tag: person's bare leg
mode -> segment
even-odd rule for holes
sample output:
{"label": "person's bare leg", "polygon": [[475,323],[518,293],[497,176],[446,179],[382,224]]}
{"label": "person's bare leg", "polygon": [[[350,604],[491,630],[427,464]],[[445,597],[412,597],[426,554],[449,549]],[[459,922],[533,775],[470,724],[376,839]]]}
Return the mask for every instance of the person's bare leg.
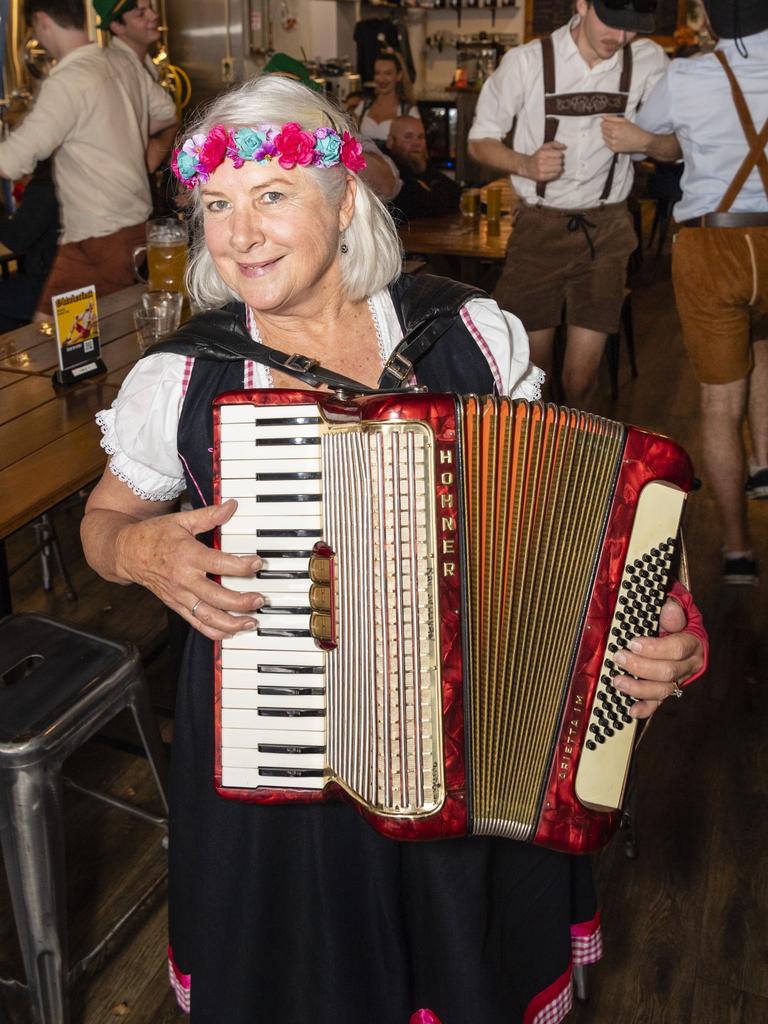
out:
{"label": "person's bare leg", "polygon": [[746,463],[742,431],[742,424],[747,408],[749,377],[725,384],[701,384],[701,434],[704,469],[708,484],[713,493],[721,521],[724,549],[729,552],[748,551],[751,545],[747,523],[744,483],[746,475]]}
{"label": "person's bare leg", "polygon": [[556,327],[529,332],[530,359],[533,364],[546,373],[546,379],[542,391],[542,397],[546,400],[551,400],[553,392],[552,374],[554,342]]}
{"label": "person's bare leg", "polygon": [[757,467],[768,467],[768,340],[762,340],[754,343],[753,348],[754,367],[749,379],[748,418],[751,443],[751,462]]}
{"label": "person's bare leg", "polygon": [[562,374],[562,382],[565,401],[568,405],[597,412],[596,380],[599,366],[604,350],[608,334],[569,324]]}

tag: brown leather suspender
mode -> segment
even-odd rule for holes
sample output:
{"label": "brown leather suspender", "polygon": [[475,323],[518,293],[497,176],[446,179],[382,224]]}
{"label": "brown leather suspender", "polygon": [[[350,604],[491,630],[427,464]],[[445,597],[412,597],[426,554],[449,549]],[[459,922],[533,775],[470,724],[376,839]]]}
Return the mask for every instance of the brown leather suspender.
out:
{"label": "brown leather suspender", "polygon": [[[632,78],[633,63],[631,45],[626,43],[622,51],[622,68],[618,93],[596,92],[556,93],[556,76],[554,47],[550,36],[541,38],[543,65],[543,82],[545,98],[545,120],[544,143],[553,142],[556,136],[560,116],[583,116],[612,113],[619,114],[626,110]],[[614,154],[599,202],[604,202],[610,195],[619,154]],[[538,182],[536,189],[537,195],[543,199],[546,189],[546,182]]]}
{"label": "brown leather suspender", "polygon": [[742,89],[723,52],[715,49],[715,54],[729,79],[733,99],[740,122],[749,146],[749,150],[732,181],[721,200],[715,212],[722,213],[729,211],[733,203],[743,187],[753,168],[757,167],[767,198],[768,196],[768,161],[766,157],[765,148],[768,141],[768,121],[767,119],[760,132],[757,132]]}

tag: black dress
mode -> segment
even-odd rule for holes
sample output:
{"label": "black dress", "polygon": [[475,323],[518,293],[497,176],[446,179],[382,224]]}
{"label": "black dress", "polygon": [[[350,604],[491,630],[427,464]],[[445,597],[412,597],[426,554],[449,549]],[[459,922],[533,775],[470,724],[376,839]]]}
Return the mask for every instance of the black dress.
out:
{"label": "black dress", "polygon": [[[443,1024],[489,1024],[496,1021],[533,1023],[553,1001],[566,1010],[570,998],[571,922],[582,922],[590,935],[597,927],[589,861],[502,839],[478,838],[406,844],[381,837],[347,804],[261,806],[219,798],[213,788],[213,644],[197,632],[190,631],[177,699],[172,760],[170,874],[170,946],[177,973],[191,976],[192,1021],[197,1024],[405,1024],[416,1010],[429,1008]],[[211,401],[216,394],[242,387],[243,364],[195,360],[179,428],[179,449],[188,468],[188,493],[197,504],[210,503]],[[442,338],[443,356],[434,363],[440,379],[464,347],[469,373],[456,381],[453,390],[488,392],[493,384],[476,344],[458,322],[457,331]],[[430,377],[429,367],[417,368],[418,378]]]}

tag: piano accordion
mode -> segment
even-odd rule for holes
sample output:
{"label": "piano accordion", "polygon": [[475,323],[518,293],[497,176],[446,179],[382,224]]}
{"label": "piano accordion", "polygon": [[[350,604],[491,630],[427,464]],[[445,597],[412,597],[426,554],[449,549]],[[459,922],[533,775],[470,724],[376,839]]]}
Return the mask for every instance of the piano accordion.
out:
{"label": "piano accordion", "polygon": [[261,555],[264,567],[254,579],[223,577],[224,587],[263,592],[267,603],[255,616],[258,627],[217,643],[215,662],[215,786],[224,797],[261,802],[318,801],[347,796],[378,831],[397,839],[434,839],[473,834],[506,837],[569,852],[588,852],[605,844],[617,824],[638,725],[628,712],[631,702],[613,687],[614,655],[633,635],[654,635],[670,575],[691,468],[683,449],[663,437],[571,409],[519,400],[401,392],[348,399],[324,392],[267,390],[225,393],[214,404],[214,500],[238,499],[237,513],[218,531],[216,545],[229,553]]}

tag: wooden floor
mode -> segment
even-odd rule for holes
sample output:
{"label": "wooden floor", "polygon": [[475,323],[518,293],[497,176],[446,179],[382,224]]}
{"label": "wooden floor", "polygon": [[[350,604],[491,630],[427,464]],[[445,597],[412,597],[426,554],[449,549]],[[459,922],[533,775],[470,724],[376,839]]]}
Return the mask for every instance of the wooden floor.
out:
{"label": "wooden floor", "polygon": [[[626,858],[621,833],[596,860],[605,938],[605,959],[590,972],[590,1000],[574,1009],[568,1024],[763,1024],[768,1018],[768,730],[766,623],[766,581],[758,588],[726,588],[719,584],[719,542],[712,500],[705,486],[690,499],[686,530],[695,593],[711,632],[714,654],[711,672],[679,701],[667,701],[644,737],[637,759],[637,860]],[[67,798],[72,956],[77,960],[152,883],[158,886],[135,926],[120,936],[103,965],[76,983],[72,1024],[104,1024],[124,1020],[132,1024],[165,1024],[182,1019],[167,991],[165,976],[164,853],[158,829],[74,794]],[[631,381],[622,351],[619,400],[609,408],[612,416],[673,435],[697,458],[696,389],[686,365],[671,294],[668,257],[647,257],[632,290],[640,377]],[[38,609],[134,642],[152,656],[165,618],[156,601],[136,589],[105,586],[84,567],[76,546],[78,507],[69,507],[56,516],[80,599],[73,605],[65,600],[59,580],[50,596],[41,592],[34,564],[14,576],[16,610]],[[145,762],[100,742],[92,742],[71,759],[70,776],[157,808]],[[0,878],[0,974],[19,973],[20,967],[4,881]],[[157,706],[172,707],[174,685],[162,650],[147,665]],[[768,501],[750,506],[757,551],[768,574]],[[0,1023],[26,1022],[22,994],[0,987]],[[11,565],[20,559],[30,543],[30,531],[21,531],[8,546]],[[130,723],[118,722],[114,735],[131,736]],[[173,723],[163,716],[164,735],[169,738]]]}

